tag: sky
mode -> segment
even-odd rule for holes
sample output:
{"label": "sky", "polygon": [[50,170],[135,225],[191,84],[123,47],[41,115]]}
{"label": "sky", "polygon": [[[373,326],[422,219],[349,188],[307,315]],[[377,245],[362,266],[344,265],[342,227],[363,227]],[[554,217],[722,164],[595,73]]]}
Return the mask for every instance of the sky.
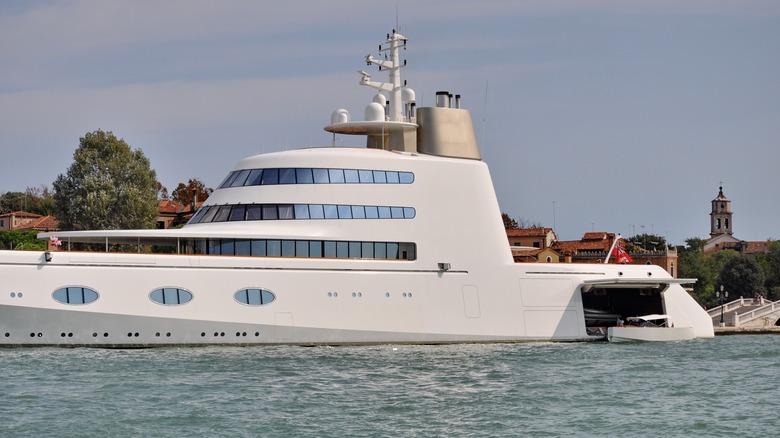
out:
{"label": "sky", "polygon": [[[409,40],[403,77],[416,92],[418,106],[432,106],[436,90],[462,94],[462,106],[470,110],[485,163],[489,165],[501,209],[514,218],[554,228],[560,240],[576,240],[589,231],[661,235],[675,245],[691,237],[708,238],[711,203],[721,186],[732,203],[734,236],[744,240],[780,239],[780,3],[774,0],[608,1],[400,0],[396,2],[290,0],[283,2],[170,0],[8,1],[0,2],[0,193],[48,185],[69,168],[81,136],[96,130],[110,131],[136,149],[142,149],[168,191],[194,177],[215,188],[241,158],[258,153],[331,144],[332,136],[323,130],[335,108],[346,108],[358,119],[376,91],[358,84],[365,55],[374,53],[395,25]],[[364,145],[363,137],[346,137],[343,144]],[[386,79],[371,69],[375,79]]]}

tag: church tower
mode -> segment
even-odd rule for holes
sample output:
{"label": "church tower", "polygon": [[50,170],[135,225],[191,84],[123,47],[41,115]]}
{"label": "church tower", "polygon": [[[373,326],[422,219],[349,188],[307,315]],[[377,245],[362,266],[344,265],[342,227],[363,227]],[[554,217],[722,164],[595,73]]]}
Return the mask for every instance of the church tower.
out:
{"label": "church tower", "polygon": [[712,202],[712,210],[710,214],[711,218],[711,230],[710,235],[712,239],[723,234],[733,235],[733,231],[731,201],[723,195],[722,186],[721,186],[717,197]]}

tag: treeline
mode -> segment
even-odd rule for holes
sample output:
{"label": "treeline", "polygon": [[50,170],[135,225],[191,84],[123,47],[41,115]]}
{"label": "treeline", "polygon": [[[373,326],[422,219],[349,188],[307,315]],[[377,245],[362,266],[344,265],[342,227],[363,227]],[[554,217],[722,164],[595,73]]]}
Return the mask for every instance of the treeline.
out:
{"label": "treeline", "polygon": [[693,285],[694,296],[699,303],[708,307],[719,305],[720,301],[716,294],[723,285],[723,291],[728,293],[727,302],[741,297],[750,298],[760,296],[775,301],[780,299],[780,241],[769,241],[767,253],[751,254],[742,254],[737,251],[729,249],[707,253],[703,251],[705,240],[700,238],[691,238],[686,240],[686,247],[678,247],[679,278],[695,278],[699,280]]}

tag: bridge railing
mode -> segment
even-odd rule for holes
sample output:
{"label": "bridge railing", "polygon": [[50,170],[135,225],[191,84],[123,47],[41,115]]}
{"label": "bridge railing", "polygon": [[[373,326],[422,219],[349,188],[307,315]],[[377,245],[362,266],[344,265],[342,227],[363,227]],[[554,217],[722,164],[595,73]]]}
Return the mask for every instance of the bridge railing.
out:
{"label": "bridge railing", "polygon": [[723,307],[723,313],[727,313],[734,310],[738,309],[747,305],[758,305],[760,300],[753,298],[739,298],[739,299],[726,303],[722,306],[718,306],[707,310],[707,313],[713,318],[721,314],[721,307]]}
{"label": "bridge railing", "polygon": [[775,301],[758,308],[742,314],[734,313],[734,326],[739,327],[741,322],[745,322],[756,319],[760,317],[768,315],[780,309],[780,301]]}

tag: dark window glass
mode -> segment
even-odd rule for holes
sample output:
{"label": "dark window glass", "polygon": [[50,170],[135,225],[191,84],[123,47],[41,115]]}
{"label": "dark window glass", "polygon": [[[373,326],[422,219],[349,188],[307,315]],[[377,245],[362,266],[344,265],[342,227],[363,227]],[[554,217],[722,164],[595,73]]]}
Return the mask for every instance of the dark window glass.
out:
{"label": "dark window glass", "polygon": [[97,300],[99,296],[97,292],[91,289],[82,287],[66,287],[55,290],[52,295],[53,299],[64,304],[73,304],[75,305],[88,304]]}
{"label": "dark window glass", "polygon": [[359,170],[359,179],[361,183],[373,183],[374,181],[373,176],[373,172],[369,170]]}
{"label": "dark window glass", "polygon": [[243,256],[247,256],[251,255],[250,240],[235,240],[235,255]]}
{"label": "dark window glass", "polygon": [[395,171],[388,171],[384,173],[386,173],[386,177],[387,183],[399,183],[399,173]]}
{"label": "dark window glass", "polygon": [[266,240],[251,240],[251,256],[267,256],[266,249]]}
{"label": "dark window glass", "polygon": [[278,208],[279,215],[279,219],[294,219],[293,206],[294,205],[285,204],[287,205],[279,205]]}
{"label": "dark window glass", "polygon": [[229,221],[241,221],[245,220],[245,218],[246,206],[240,205],[236,205],[238,206],[234,206],[231,212],[229,217]]}
{"label": "dark window glass", "polygon": [[246,209],[246,220],[262,220],[262,213],[263,205],[249,205]]}
{"label": "dark window glass", "polygon": [[261,185],[273,185],[278,184],[278,169],[264,169],[261,179]]}
{"label": "dark window glass", "polygon": [[387,243],[387,258],[390,259],[396,259],[400,258],[398,253],[399,247],[398,243]]}
{"label": "dark window glass", "polygon": [[234,299],[240,303],[253,306],[265,305],[274,301],[276,297],[272,292],[262,289],[245,289],[239,291],[234,294]]}
{"label": "dark window glass", "polygon": [[347,219],[352,218],[350,206],[346,205],[338,205],[338,217],[342,219]]}
{"label": "dark window glass", "polygon": [[404,218],[409,219],[413,219],[415,216],[415,209],[411,207],[405,207],[403,208],[404,212]]}
{"label": "dark window glass", "polygon": [[285,257],[295,257],[295,241],[291,240],[284,240],[282,241],[281,242],[281,251],[282,251],[281,255]]}
{"label": "dark window glass", "polygon": [[267,255],[270,256],[281,256],[282,251],[281,250],[281,241],[279,240],[267,240]]}
{"label": "dark window glass", "polygon": [[324,257],[331,258],[336,258],[337,256],[337,246],[335,241],[325,241],[324,244]]}
{"label": "dark window glass", "polygon": [[246,181],[247,178],[251,171],[252,170],[243,170],[238,173],[238,174],[234,181],[232,182],[230,186],[232,187],[243,186]]}
{"label": "dark window glass", "polygon": [[359,181],[358,171],[356,170],[350,169],[346,169],[344,170],[345,178],[345,182],[348,183],[358,183]]}
{"label": "dark window glass", "polygon": [[323,242],[321,241],[309,241],[309,256],[312,257],[323,257]]}
{"label": "dark window glass", "polygon": [[327,219],[337,219],[338,217],[338,213],[337,206],[333,205],[324,205],[324,217]]}
{"label": "dark window glass", "polygon": [[235,179],[239,172],[240,171],[233,171],[226,177],[220,185],[219,188],[223,188],[231,186],[230,185]]}
{"label": "dark window glass", "polygon": [[413,183],[414,179],[414,177],[413,173],[409,172],[399,172],[399,179],[400,183],[408,184]]}
{"label": "dark window glass", "polygon": [[345,178],[344,171],[341,169],[329,169],[330,184],[331,183],[343,183],[345,182]]}
{"label": "dark window glass", "polygon": [[352,218],[357,219],[364,219],[366,216],[365,210],[364,206],[353,206],[351,207],[352,211]]}
{"label": "dark window glass", "polygon": [[277,210],[277,205],[275,204],[265,204],[267,205],[263,205],[263,220],[273,220],[278,219]]}
{"label": "dark window glass", "polygon": [[153,302],[164,305],[177,305],[184,304],[192,300],[193,294],[185,289],[175,288],[160,288],[151,292],[149,296]]}
{"label": "dark window glass", "polygon": [[325,184],[329,183],[328,169],[313,169],[313,176],[314,182],[319,184],[321,183],[325,183]]}
{"label": "dark window glass", "polygon": [[294,208],[295,210],[295,219],[309,219],[309,208],[308,204],[295,204]]}
{"label": "dark window glass", "polygon": [[374,246],[375,247],[375,251],[374,253],[376,258],[378,258],[382,259],[387,258],[387,244],[384,242],[376,242]]}
{"label": "dark window glass", "polygon": [[202,219],[203,215],[207,212],[208,208],[200,208],[196,213],[190,220],[189,223],[193,223],[191,224],[197,223]]}
{"label": "dark window glass", "polygon": [[312,169],[306,168],[300,168],[296,170],[296,178],[298,184],[310,184],[314,182],[312,173]]}
{"label": "dark window glass", "polygon": [[374,243],[372,242],[362,242],[362,246],[361,250],[362,254],[362,257],[367,258],[373,258],[375,257],[374,250]]}
{"label": "dark window glass", "polygon": [[349,256],[349,247],[348,242],[341,241],[337,241],[339,242],[336,242],[336,254],[337,258],[348,258]]}
{"label": "dark window glass", "polygon": [[218,211],[213,220],[213,222],[219,222],[226,221],[229,215],[231,209],[231,205],[227,205],[223,206],[220,206]]}
{"label": "dark window glass", "polygon": [[325,218],[324,212],[323,205],[319,204],[310,204],[309,206],[309,210],[311,219],[321,219]]}
{"label": "dark window glass", "polygon": [[211,239],[207,242],[209,242],[209,254],[217,255],[221,255],[222,244],[220,239]]}
{"label": "dark window glass", "polygon": [[219,207],[215,206],[210,206],[212,207],[208,207],[208,211],[206,212],[200,222],[203,223],[212,222],[214,217],[218,211]]}
{"label": "dark window glass", "polygon": [[388,181],[387,182],[386,172],[384,171],[373,171],[373,179],[375,183],[387,183]]}
{"label": "dark window glass", "polygon": [[366,218],[373,219],[375,219],[379,218],[378,206],[365,206],[365,208]]}
{"label": "dark window glass", "polygon": [[235,255],[234,244],[234,243],[233,239],[223,239],[222,242],[221,246],[221,250],[220,250],[222,255]]}
{"label": "dark window glass", "polygon": [[263,170],[261,169],[255,169],[250,172],[250,173],[244,185],[247,186],[253,186],[260,185],[261,181],[261,178]]}
{"label": "dark window glass", "polygon": [[301,240],[297,240],[299,241],[295,241],[295,257],[310,257],[309,250],[309,241]]}
{"label": "dark window glass", "polygon": [[295,173],[295,169],[289,168],[283,168],[279,170],[279,184],[296,184]]}
{"label": "dark window glass", "polygon": [[392,217],[391,215],[391,211],[390,207],[384,207],[380,206],[379,208],[378,206],[379,214],[379,218],[384,219],[388,219]]}
{"label": "dark window glass", "polygon": [[352,258],[361,258],[361,249],[362,247],[361,242],[349,242],[349,257]]}

